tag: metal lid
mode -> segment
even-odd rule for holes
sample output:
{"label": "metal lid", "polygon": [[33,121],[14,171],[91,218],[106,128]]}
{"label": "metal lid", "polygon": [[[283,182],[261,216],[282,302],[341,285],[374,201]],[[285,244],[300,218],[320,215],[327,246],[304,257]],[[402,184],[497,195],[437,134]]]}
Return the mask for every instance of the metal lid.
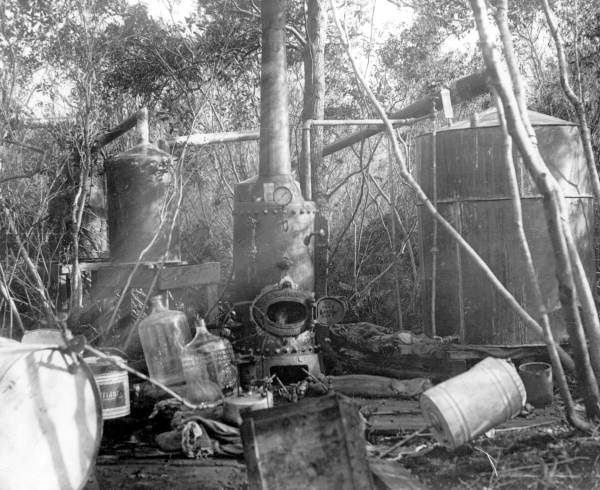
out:
{"label": "metal lid", "polygon": [[[439,128],[437,132],[443,132],[455,130],[474,129],[492,127],[496,127],[500,125],[496,108],[494,107],[475,114],[471,118],[464,120],[443,128]],[[577,124],[555,117],[530,110],[528,110],[529,118],[532,126],[574,126]]]}
{"label": "metal lid", "polygon": [[153,144],[149,143],[141,143],[130,148],[114,156],[107,161],[107,163],[112,163],[119,160],[141,159],[154,160],[171,159],[171,155]]}

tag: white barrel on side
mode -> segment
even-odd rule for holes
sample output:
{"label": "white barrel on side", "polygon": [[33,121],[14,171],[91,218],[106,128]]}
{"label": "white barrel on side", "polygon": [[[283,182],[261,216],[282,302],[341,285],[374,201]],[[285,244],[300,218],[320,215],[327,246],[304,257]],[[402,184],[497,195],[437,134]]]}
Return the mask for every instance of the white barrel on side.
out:
{"label": "white barrel on side", "polygon": [[97,454],[102,434],[101,402],[91,371],[84,363],[75,364],[71,358],[60,351],[47,345],[25,345],[15,341],[0,338],[0,489],[5,490],[63,490],[82,489],[86,484]]}
{"label": "white barrel on side", "polygon": [[526,392],[522,381],[513,365],[505,360],[488,357],[477,364],[468,371],[430,388],[421,395],[420,404],[424,417],[431,427],[433,434],[438,441],[449,449],[455,449],[503,422],[519,414],[526,402]]}

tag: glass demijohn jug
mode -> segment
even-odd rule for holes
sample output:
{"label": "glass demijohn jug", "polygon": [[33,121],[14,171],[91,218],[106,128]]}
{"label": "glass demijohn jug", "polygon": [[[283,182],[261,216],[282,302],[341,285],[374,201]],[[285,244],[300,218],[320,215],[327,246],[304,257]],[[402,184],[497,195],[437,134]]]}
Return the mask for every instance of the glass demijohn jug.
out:
{"label": "glass demijohn jug", "polygon": [[198,361],[206,365],[209,378],[218,385],[225,395],[231,394],[237,385],[237,369],[235,363],[233,350],[229,341],[216,335],[212,334],[207,330],[205,322],[202,318],[197,318],[194,325],[197,330],[193,339],[189,344],[185,346],[185,353],[195,357]]}
{"label": "glass demijohn jug", "polygon": [[153,296],[151,300],[152,309],[149,315],[140,322],[138,330],[150,377],[167,385],[175,385],[184,383],[184,379],[181,358],[183,347],[192,339],[187,318],[183,312],[168,309],[165,304],[165,295],[160,293]]}

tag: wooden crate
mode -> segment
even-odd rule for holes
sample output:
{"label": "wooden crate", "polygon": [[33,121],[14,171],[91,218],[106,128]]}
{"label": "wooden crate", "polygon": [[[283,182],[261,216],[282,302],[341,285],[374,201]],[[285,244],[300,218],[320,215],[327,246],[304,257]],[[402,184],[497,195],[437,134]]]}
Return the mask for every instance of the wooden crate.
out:
{"label": "wooden crate", "polygon": [[306,399],[298,403],[262,410],[244,413],[241,431],[250,490],[310,489],[321,490],[365,490],[373,488],[372,478],[367,461],[363,429],[356,406],[346,397],[335,393],[320,398]]}

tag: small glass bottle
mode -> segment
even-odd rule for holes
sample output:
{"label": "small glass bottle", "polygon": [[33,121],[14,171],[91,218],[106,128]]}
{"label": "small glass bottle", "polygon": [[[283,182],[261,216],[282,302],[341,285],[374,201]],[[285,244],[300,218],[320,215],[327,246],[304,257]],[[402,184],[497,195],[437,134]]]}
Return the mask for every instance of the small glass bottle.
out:
{"label": "small glass bottle", "polygon": [[206,365],[210,379],[218,385],[225,395],[231,394],[237,386],[237,369],[235,363],[234,353],[230,342],[222,337],[212,334],[207,330],[205,322],[202,318],[197,318],[194,325],[197,330],[193,339],[189,344],[185,346],[185,351],[188,355],[193,356],[202,361]]}
{"label": "small glass bottle", "polygon": [[184,379],[181,358],[183,347],[191,340],[191,335],[188,322],[184,313],[174,310],[170,310],[166,307],[164,294],[158,293],[151,298],[151,313],[139,323],[138,330],[148,370],[150,377],[167,385],[173,386],[184,383]]}

